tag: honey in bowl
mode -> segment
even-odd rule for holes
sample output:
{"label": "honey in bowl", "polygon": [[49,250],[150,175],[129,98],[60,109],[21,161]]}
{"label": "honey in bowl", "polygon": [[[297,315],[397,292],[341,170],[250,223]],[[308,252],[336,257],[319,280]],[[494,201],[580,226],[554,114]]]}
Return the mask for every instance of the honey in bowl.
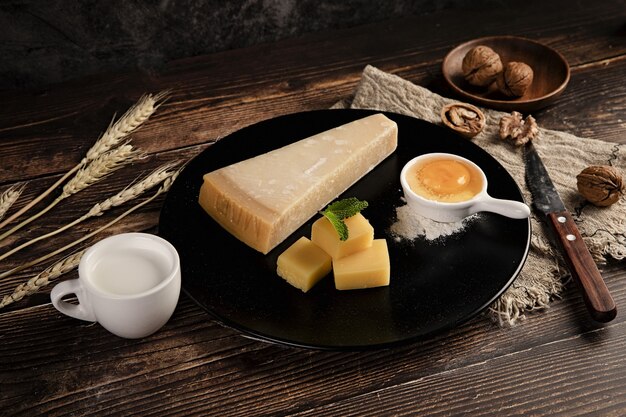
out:
{"label": "honey in bowl", "polygon": [[473,166],[460,160],[443,157],[426,160],[411,167],[406,174],[407,183],[413,192],[426,199],[439,202],[452,203],[461,202],[469,200],[482,191],[483,181],[481,173]]}

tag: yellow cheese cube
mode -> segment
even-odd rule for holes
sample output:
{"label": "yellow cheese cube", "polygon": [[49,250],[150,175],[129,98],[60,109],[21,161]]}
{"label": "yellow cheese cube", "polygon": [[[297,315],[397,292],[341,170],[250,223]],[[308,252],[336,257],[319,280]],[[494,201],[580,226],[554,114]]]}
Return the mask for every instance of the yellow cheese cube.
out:
{"label": "yellow cheese cube", "polygon": [[277,260],[277,273],[289,283],[293,286],[305,292],[312,288],[317,282],[331,271],[332,265],[330,256],[321,249],[315,244],[305,237],[302,237],[293,244],[280,255]]}
{"label": "yellow cheese cube", "polygon": [[344,241],[340,240],[338,233],[327,218],[323,217],[314,222],[312,226],[311,240],[331,256],[334,260],[342,258],[371,247],[374,237],[374,230],[367,219],[359,213],[344,220],[348,230],[348,239]]}
{"label": "yellow cheese cube", "polygon": [[387,244],[385,239],[376,239],[370,248],[364,250],[343,258],[337,260],[333,260],[333,264],[335,287],[339,290],[343,290],[369,288],[389,285],[390,277],[390,264]]}

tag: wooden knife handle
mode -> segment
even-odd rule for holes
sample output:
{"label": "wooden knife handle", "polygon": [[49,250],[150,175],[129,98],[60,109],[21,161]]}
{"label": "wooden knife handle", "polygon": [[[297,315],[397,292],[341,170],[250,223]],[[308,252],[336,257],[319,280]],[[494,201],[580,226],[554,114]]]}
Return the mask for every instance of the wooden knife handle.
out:
{"label": "wooden knife handle", "polygon": [[582,292],[585,303],[593,318],[600,322],[608,322],[616,318],[617,310],[614,301],[580,233],[571,215],[566,211],[549,213],[548,222],[553,230],[562,251],[570,272]]}

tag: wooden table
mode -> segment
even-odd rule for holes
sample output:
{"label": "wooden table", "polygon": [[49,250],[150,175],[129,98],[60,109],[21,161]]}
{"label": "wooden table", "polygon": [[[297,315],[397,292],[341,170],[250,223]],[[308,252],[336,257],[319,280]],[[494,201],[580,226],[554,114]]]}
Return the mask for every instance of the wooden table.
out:
{"label": "wooden table", "polygon": [[[309,415],[313,416],[412,415],[626,415],[626,274],[623,261],[602,267],[603,275],[621,311],[613,322],[601,326],[590,321],[579,294],[572,286],[545,311],[533,312],[515,328],[501,328],[482,316],[437,337],[393,349],[364,352],[324,352],[290,348],[252,340],[217,323],[183,294],[171,321],[155,335],[135,341],[114,337],[99,326],[60,315],[49,302],[49,287],[0,311],[0,415]],[[365,65],[370,64],[446,95],[451,94],[443,86],[440,65],[445,53],[460,42],[483,35],[514,34],[540,40],[562,52],[572,66],[572,81],[557,103],[535,114],[541,126],[608,141],[626,144],[626,2],[562,2],[528,1],[507,10],[455,10],[319,34],[169,63],[159,74],[123,73],[97,75],[35,91],[0,93],[0,186],[27,180],[27,190],[16,207],[39,193],[77,162],[106,127],[114,113],[126,110],[143,93],[172,89],[171,98],[135,136],[132,141],[150,155],[144,162],[125,169],[59,206],[14,239],[8,239],[8,246],[50,230],[82,214],[93,204],[147,170],[169,160],[191,158],[227,134],[255,122],[287,113],[327,108],[353,91]],[[1,270],[11,268],[87,233],[119,214],[119,210],[83,224],[65,234],[3,261]],[[161,200],[157,200],[94,239],[125,231],[156,231]],[[37,266],[0,282],[1,296],[42,269]],[[74,271],[63,278],[76,278]]]}

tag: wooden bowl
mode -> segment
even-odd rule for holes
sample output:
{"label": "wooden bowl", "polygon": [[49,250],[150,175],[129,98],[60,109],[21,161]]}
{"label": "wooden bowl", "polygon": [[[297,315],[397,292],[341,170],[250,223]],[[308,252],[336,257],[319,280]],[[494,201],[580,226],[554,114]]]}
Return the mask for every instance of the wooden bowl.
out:
{"label": "wooden bowl", "polygon": [[[536,41],[514,36],[494,36],[475,39],[462,44],[450,51],[443,60],[442,69],[445,80],[456,93],[471,102],[490,108],[507,111],[515,110],[526,113],[538,110],[552,103],[565,90],[570,78],[570,68],[564,57],[557,51]],[[489,47],[499,54],[504,64],[511,61],[523,61],[533,69],[534,75],[533,82],[522,97],[508,98],[498,91],[495,83],[488,87],[478,87],[470,85],[464,78],[462,71],[462,61],[468,51],[477,45],[484,45]]]}

